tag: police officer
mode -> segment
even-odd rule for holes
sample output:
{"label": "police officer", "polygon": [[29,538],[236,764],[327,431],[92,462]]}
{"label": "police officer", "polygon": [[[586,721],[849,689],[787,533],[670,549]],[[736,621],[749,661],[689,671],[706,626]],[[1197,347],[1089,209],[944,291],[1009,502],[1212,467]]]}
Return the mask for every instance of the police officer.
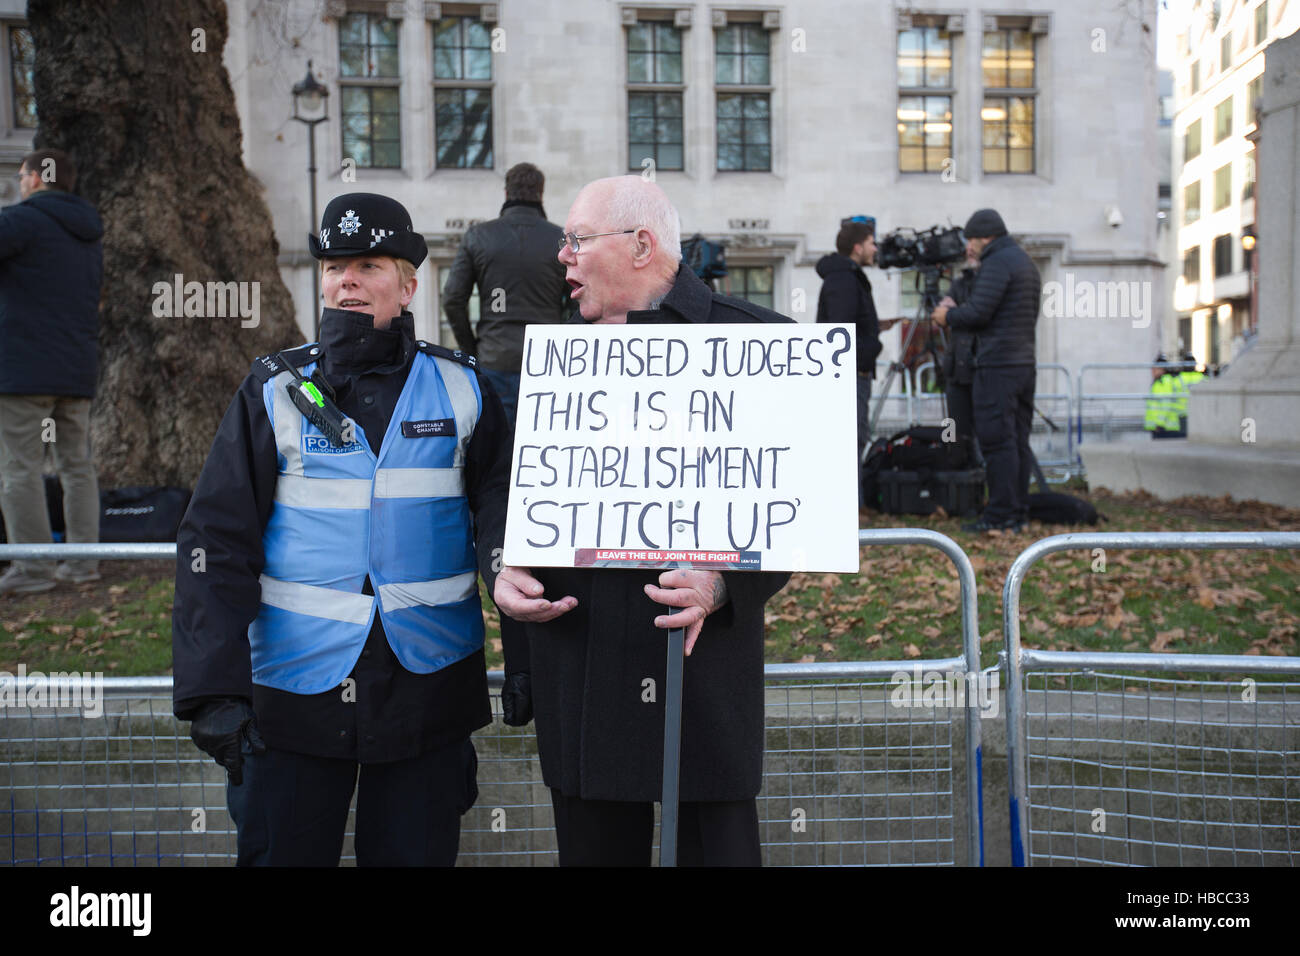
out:
{"label": "police officer", "polygon": [[457,856],[460,817],[477,797],[472,731],[490,722],[477,577],[492,557],[475,551],[475,536],[501,538],[510,458],[502,407],[465,356],[416,340],[409,306],[427,248],[402,205],[384,196],[356,192],[331,200],[309,248],[321,262],[324,307],[320,342],[256,360],[224,417],[179,533],[173,634],[175,715],[190,721],[193,740],[228,771],[227,801],[238,830],[239,865],[337,865],[354,787],[357,792],[355,850],[360,865],[451,865]]}
{"label": "police officer", "polygon": [[1170,369],[1166,355],[1160,353],[1155,358],[1152,369],[1152,383],[1149,396],[1146,400],[1144,428],[1152,433],[1153,439],[1185,437],[1185,431],[1180,431],[1180,423],[1176,402],[1173,396],[1177,389],[1177,369]]}
{"label": "police officer", "polygon": [[1191,387],[1206,377],[1199,369],[1197,360],[1191,352],[1184,351],[1181,357],[1181,365],[1174,377],[1172,392],[1174,393],[1173,408],[1181,435],[1186,436],[1188,428],[1188,395]]}

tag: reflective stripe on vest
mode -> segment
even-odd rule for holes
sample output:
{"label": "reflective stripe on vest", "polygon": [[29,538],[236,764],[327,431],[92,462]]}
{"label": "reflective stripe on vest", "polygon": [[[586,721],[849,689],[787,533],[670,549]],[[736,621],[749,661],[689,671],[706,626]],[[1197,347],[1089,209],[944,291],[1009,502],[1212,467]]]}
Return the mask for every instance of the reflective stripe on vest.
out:
{"label": "reflective stripe on vest", "polygon": [[[344,448],[333,447],[293,404],[286,390],[291,375],[285,371],[264,385],[262,397],[276,437],[279,466],[274,506],[263,535],[265,562],[260,613],[249,629],[254,683],[306,695],[336,688],[354,667],[378,612],[390,646],[402,666],[413,673],[430,673],[466,657],[482,647],[483,633],[471,523],[463,479],[466,450],[481,411],[481,397],[473,372],[452,361],[417,353],[376,459],[359,424],[355,443]],[[447,420],[455,421],[455,434],[408,438],[402,434],[402,421]],[[368,576],[378,598],[361,592]]]}

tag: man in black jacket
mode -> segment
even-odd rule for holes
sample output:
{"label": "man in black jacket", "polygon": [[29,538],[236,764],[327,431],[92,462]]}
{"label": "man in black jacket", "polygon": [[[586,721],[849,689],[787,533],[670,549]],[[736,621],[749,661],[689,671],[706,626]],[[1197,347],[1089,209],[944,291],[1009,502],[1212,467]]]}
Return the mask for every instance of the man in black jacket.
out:
{"label": "man in black jacket", "polygon": [[817,323],[853,324],[856,328],[857,356],[857,446],[859,463],[869,438],[870,414],[870,400],[876,359],[882,348],[879,338],[880,329],[870,284],[862,267],[874,265],[876,250],[873,225],[859,221],[848,221],[842,225],[836,239],[837,253],[824,256],[817,262],[816,271],[823,280],[818,302]]}
{"label": "man in black jacket", "polygon": [[[443,289],[443,307],[461,350],[477,358],[478,370],[500,396],[510,430],[509,443],[512,448],[526,326],[533,323],[556,324],[568,319],[569,289],[556,254],[564,232],[547,220],[542,202],[545,178],[541,170],[531,163],[518,163],[505,173],[505,200],[499,218],[470,227],[463,238]],[[527,647],[520,624],[505,616],[501,620],[502,647],[521,668],[509,679],[527,684]],[[515,712],[514,704],[529,699],[527,688],[508,687],[503,699],[506,720],[513,725],[526,724],[532,714],[525,708]],[[479,316],[476,335],[469,322],[468,301],[475,284],[479,294]]]}
{"label": "man in black jacket", "polygon": [[931,313],[935,323],[975,332],[975,370],[972,391],[976,435],[985,459],[990,498],[982,516],[963,530],[1019,530],[1028,519],[1032,452],[1029,447],[1036,373],[1035,328],[1040,307],[1041,276],[1030,258],[1008,233],[1002,219],[994,209],[980,209],[971,216],[964,229],[969,254],[978,255],[981,263],[965,304],[955,307],[949,298]]}
{"label": "man in black jacket", "polygon": [[[499,218],[470,227],[462,240],[443,288],[443,307],[461,351],[477,357],[479,372],[493,384],[513,425],[516,407],[524,338],[527,325],[534,323],[558,324],[567,318],[568,291],[563,268],[555,258],[563,230],[546,219],[542,203],[545,175],[530,162],[513,165],[505,177],[505,200]],[[476,335],[469,322],[468,301],[476,284],[479,292],[479,316]]]}
{"label": "man in black jacket", "polygon": [[[679,862],[684,865],[760,864],[756,797],[761,786],[764,723],[763,643],[764,603],[788,581],[788,574],[675,569],[659,573],[635,570],[551,568],[525,569],[506,566],[496,578],[492,593],[502,612],[527,623],[537,737],[544,780],[552,792],[561,865],[650,865],[654,803],[662,794],[664,698],[646,699],[644,679],[664,686],[666,628],[686,627],[686,661],[683,688]],[[582,190],[570,210],[560,259],[583,319],[593,324],[789,322],[774,312],[713,292],[680,262],[680,228],[677,213],[659,187],[634,175],[596,181]]]}
{"label": "man in black jacket", "polygon": [[[99,539],[99,493],[90,444],[90,409],[97,383],[98,308],[102,273],[102,223],[94,205],[73,194],[76,172],[71,158],[59,150],[43,149],[24,157],[19,176],[21,202],[0,213],[0,477],[4,482],[0,500],[9,542],[48,543],[52,540],[42,478],[45,446],[51,444],[62,483],[67,542],[97,543]],[[60,581],[80,583],[98,580],[97,562],[82,560],[54,567],[52,562],[16,561],[0,579],[0,594],[48,591]]]}
{"label": "man in black jacket", "polygon": [[[223,419],[180,529],[173,622],[174,712],[191,723],[191,737],[228,771],[227,800],[238,829],[238,864],[337,866],[353,791],[357,790],[355,845],[359,865],[451,865],[457,857],[460,816],[474,803],[476,759],[469,734],[490,721],[476,571],[485,571],[493,556],[477,544],[503,535],[510,452],[501,404],[473,371],[473,359],[415,339],[409,305],[427,248],[401,205],[384,196],[356,192],[331,200],[310,249],[323,265],[321,342],[256,360]],[[334,403],[352,426],[331,437],[291,399],[296,369],[309,377],[312,415]]]}

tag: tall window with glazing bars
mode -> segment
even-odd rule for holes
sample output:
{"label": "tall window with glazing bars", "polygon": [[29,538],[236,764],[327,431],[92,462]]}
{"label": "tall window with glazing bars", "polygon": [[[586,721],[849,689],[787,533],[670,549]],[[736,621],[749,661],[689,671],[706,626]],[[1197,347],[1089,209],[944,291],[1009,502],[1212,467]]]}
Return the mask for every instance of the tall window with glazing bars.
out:
{"label": "tall window with glazing bars", "polygon": [[363,168],[399,168],[401,164],[399,22],[377,14],[360,12],[347,14],[339,20],[339,49],[342,139],[342,156]]}
{"label": "tall window with glazing bars", "polygon": [[490,26],[476,18],[468,16],[448,16],[434,24],[434,81],[436,165],[440,168],[493,168],[492,109],[492,55]]}
{"label": "tall window with glazing bars", "polygon": [[17,129],[35,129],[37,125],[36,106],[33,81],[34,51],[30,30],[25,27],[13,26],[8,31],[10,65],[12,124]]}
{"label": "tall window with glazing bars", "polygon": [[1035,173],[1035,114],[1036,94],[1034,35],[1027,29],[1010,28],[983,32],[982,64],[984,95],[981,113],[983,156],[983,172],[988,173]]}
{"label": "tall window with glazing bars", "polygon": [[732,23],[715,31],[715,59],[717,158],[718,171],[771,171],[771,165],[771,64],[769,33],[757,22]]}
{"label": "tall window with glazing bars", "polygon": [[647,169],[646,159],[651,160],[655,168],[663,170],[682,170],[684,166],[683,107],[684,82],[682,47],[682,31],[670,22],[642,21],[627,27],[628,125],[628,169]]}
{"label": "tall window with glazing bars", "polygon": [[897,37],[898,106],[897,117],[899,168],[900,172],[943,172],[951,164],[953,153],[953,97],[955,93],[952,34],[935,24],[927,24],[917,18],[909,29],[899,30]]}

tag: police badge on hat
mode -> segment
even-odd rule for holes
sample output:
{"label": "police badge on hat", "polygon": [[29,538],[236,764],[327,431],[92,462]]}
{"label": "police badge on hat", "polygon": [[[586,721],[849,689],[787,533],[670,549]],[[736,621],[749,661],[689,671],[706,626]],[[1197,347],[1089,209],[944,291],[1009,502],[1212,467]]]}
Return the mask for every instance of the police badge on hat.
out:
{"label": "police badge on hat", "polygon": [[318,234],[307,236],[311,254],[318,259],[375,254],[405,259],[418,267],[427,256],[427,246],[423,236],[414,231],[409,213],[399,202],[386,196],[370,193],[353,193],[335,197],[325,208]]}

